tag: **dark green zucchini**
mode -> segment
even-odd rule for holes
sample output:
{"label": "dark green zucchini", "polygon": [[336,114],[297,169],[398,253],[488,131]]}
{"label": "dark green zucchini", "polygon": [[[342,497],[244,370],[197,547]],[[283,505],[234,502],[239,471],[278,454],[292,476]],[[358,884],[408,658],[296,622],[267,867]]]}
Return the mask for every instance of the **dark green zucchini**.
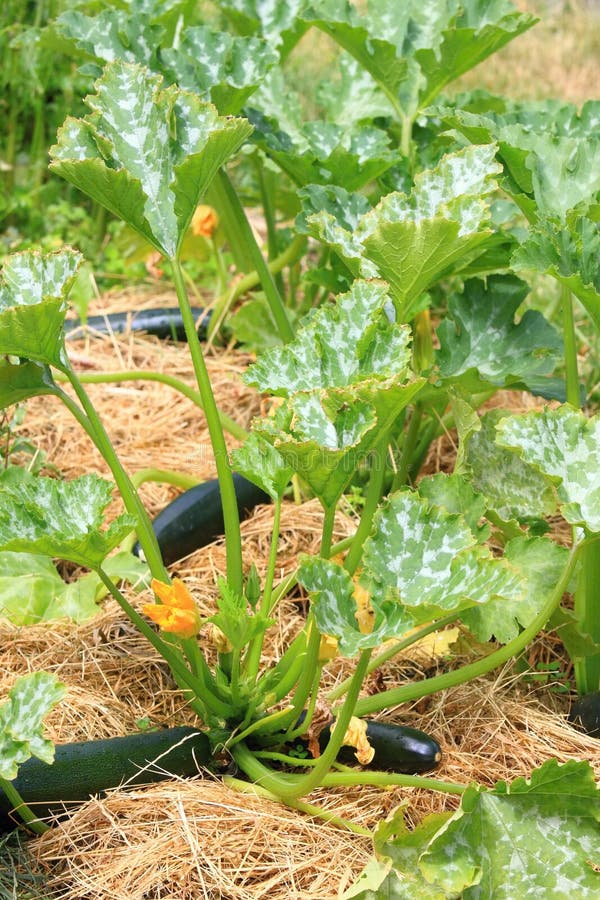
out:
{"label": "dark green zucchini", "polygon": [[[109,739],[56,745],[54,763],[49,765],[33,757],[20,766],[17,778],[12,782],[27,805],[41,817],[64,810],[63,803],[81,802],[126,782],[133,785],[153,783],[174,776],[182,777],[196,775],[200,767],[208,766],[212,758],[208,736],[192,727],[181,726]],[[9,816],[12,804],[0,788],[0,830],[12,830],[19,821],[18,815]]]}
{"label": "dark green zucchini", "polygon": [[596,691],[583,696],[573,703],[568,716],[570,722],[576,727],[591,736],[596,737],[600,737],[600,691]]}
{"label": "dark green zucchini", "polygon": [[[379,770],[390,770],[405,774],[417,774],[437,768],[441,760],[441,749],[437,741],[425,733],[412,727],[367,719],[366,737],[376,753],[368,768]],[[338,753],[337,761],[347,764],[356,764],[355,749],[349,746],[343,746]],[[321,752],[326,748],[333,725],[324,727],[319,736]]]}
{"label": "dark green zucchini", "polygon": [[[70,319],[65,321],[65,330],[68,336],[79,337],[88,330],[103,334],[132,332],[136,333],[143,332],[163,339],[168,338],[185,342],[186,337],[180,310],[176,308],[160,308],[128,312],[111,313],[104,315],[89,316],[83,324],[80,319]],[[211,313],[197,307],[191,309],[197,324],[197,333],[201,340],[206,338]]]}
{"label": "dark green zucchini", "polygon": [[[184,557],[223,534],[224,524],[222,505],[218,480],[214,479],[196,486],[184,492],[164,508],[153,521],[153,527],[165,565],[168,565]],[[270,502],[269,496],[255,485],[238,474],[233,475],[240,517],[243,518],[258,504]],[[142,549],[137,542],[132,551],[139,556]]]}

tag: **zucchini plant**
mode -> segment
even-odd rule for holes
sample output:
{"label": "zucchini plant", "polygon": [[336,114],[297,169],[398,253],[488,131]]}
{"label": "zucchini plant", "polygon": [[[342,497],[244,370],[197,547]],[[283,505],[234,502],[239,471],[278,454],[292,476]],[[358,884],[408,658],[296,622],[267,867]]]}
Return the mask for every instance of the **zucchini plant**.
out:
{"label": "zucchini plant", "polygon": [[[392,0],[372,3],[366,16],[336,0],[309,5],[276,3],[267,40],[265,6],[258,0],[223,4],[223,12],[247,31],[265,27],[265,41],[284,56],[307,27],[314,24],[335,38],[380,86],[394,122],[384,141],[364,129],[349,137],[332,129],[305,129],[297,147],[277,134],[261,110],[237,116],[249,91],[219,114],[228,92],[190,84],[199,35],[191,29],[182,41],[183,56],[162,54],[175,76],[156,74],[154,60],[116,59],[105,66],[83,118],[67,118],[51,151],[51,169],[140,233],[169,262],[217,468],[226,547],[226,570],[219,578],[214,614],[203,619],[185,583],[170,579],[160,542],[69,357],[64,326],[70,288],[81,260],[76,250],[15,254],[5,265],[0,290],[0,401],[3,407],[39,394],[64,404],[107,460],[126,512],[106,526],[103,515],[113,486],[91,475],[66,483],[9,469],[0,475],[0,550],[57,557],[88,566],[164,659],[199,721],[212,754],[229,754],[241,772],[270,796],[363,834],[366,830],[304,801],[316,787],[363,784],[416,786],[462,796],[459,811],[431,818],[410,834],[398,815],[374,835],[380,860],[347,896],[417,895],[427,897],[512,896],[524,890],[549,897],[597,895],[599,797],[587,762],[546,763],[530,777],[487,789],[420,775],[437,764],[440,752],[432,738],[420,734],[410,752],[395,731],[400,771],[386,771],[390,755],[371,746],[372,727],[363,717],[481,676],[521,653],[549,621],[578,633],[579,653],[595,658],[596,640],[561,603],[577,578],[586,599],[591,595],[590,563],[600,533],[598,419],[575,409],[571,349],[563,353],[563,336],[537,311],[517,317],[529,288],[512,270],[539,249],[535,188],[542,179],[531,158],[520,162],[518,191],[504,134],[484,129],[458,140],[460,109],[452,138],[440,135],[429,161],[417,154],[420,118],[441,119],[427,108],[445,85],[533,23],[504,2],[407,3],[401,16]],[[248,368],[244,381],[276,399],[270,414],[256,420],[242,447],[229,454],[181,268],[182,241],[198,203],[210,194],[221,198],[260,281],[279,339]],[[297,185],[302,208],[296,230],[321,242],[323,283],[336,289],[295,323],[248,225],[235,188],[223,168],[252,136]],[[457,623],[491,648],[489,654],[436,676],[364,697],[363,681],[376,668],[429,633]],[[319,555],[304,557],[294,575],[276,584],[278,542],[284,493],[293,475],[307,487],[324,509]],[[273,501],[273,533],[265,577],[244,568],[234,471]],[[136,609],[107,573],[108,556],[134,528],[152,575],[155,602]],[[311,597],[307,619],[277,662],[264,663],[263,645],[277,606],[296,583]],[[477,413],[478,406],[501,388],[515,387],[555,398],[562,386],[552,373],[566,355],[568,404],[523,415]],[[453,424],[459,432],[456,471],[415,481],[432,436]],[[368,477],[356,532],[340,544],[333,544],[334,519],[342,497],[366,463]],[[52,752],[39,736],[41,716],[60,691],[40,676],[43,697],[31,701],[36,741],[14,730],[20,764],[32,751],[48,763]],[[300,757],[289,749],[311,732],[319,699],[328,703],[333,718],[317,757]],[[581,256],[572,256],[575,275],[560,275],[595,316],[595,283]],[[498,225],[496,203],[501,188],[530,216],[530,231]],[[335,654],[356,660],[352,675],[323,696],[322,672]],[[574,530],[569,548],[544,535],[546,518],[558,511]],[[428,308],[441,283],[448,285],[447,304],[434,347]],[[366,765],[375,751],[382,770],[347,769],[337,759],[346,743]],[[12,764],[0,770],[5,792],[18,805]],[[559,834],[563,850],[556,866],[546,863]],[[392,479],[386,461],[393,445],[400,449]],[[600,186],[593,182],[589,211],[595,214]],[[233,59],[234,43],[224,43],[225,59]],[[82,27],[82,18],[72,13],[69,28]],[[377,178],[376,196],[368,196],[367,183]],[[550,792],[564,799],[558,811]]]}

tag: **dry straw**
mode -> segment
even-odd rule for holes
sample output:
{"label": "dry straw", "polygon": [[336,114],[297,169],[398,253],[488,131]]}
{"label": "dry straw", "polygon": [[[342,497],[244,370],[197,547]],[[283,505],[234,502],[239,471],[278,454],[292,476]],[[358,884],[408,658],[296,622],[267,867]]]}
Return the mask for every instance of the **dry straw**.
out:
{"label": "dry straw", "polygon": [[[36,866],[44,873],[46,897],[67,900],[172,900],[335,898],[355,878],[371,854],[370,840],[260,797],[239,792],[207,773],[190,781],[171,781],[130,791],[116,790],[82,805],[66,820],[28,845]],[[59,622],[19,629],[3,623],[0,693],[5,694],[17,675],[37,669],[55,671],[68,687],[68,697],[49,716],[49,733],[58,742],[132,734],[140,718],[158,725],[195,723],[163,663],[110,601],[95,619],[77,627]],[[446,780],[492,782],[524,775],[549,758],[587,758],[600,770],[599,743],[574,731],[565,721],[565,701],[559,696],[523,682],[509,665],[504,671],[385,714],[388,720],[409,723],[436,736],[445,755],[438,775]],[[95,388],[92,394],[129,471],[150,466],[180,469],[198,477],[214,476],[209,456],[197,453],[209,441],[201,412],[162,384],[138,384]],[[162,369],[193,384],[186,348],[130,335],[88,339],[71,346],[79,367],[87,371],[141,368]],[[411,824],[429,812],[454,807],[457,798],[413,789],[380,790],[371,787],[316,792],[309,801],[369,829],[402,803]],[[29,405],[23,428],[68,478],[90,471],[106,473],[100,459],[60,406],[42,399]],[[248,357],[220,349],[208,360],[220,407],[245,426],[259,409],[259,399],[238,380]],[[278,578],[293,570],[299,553],[318,549],[322,512],[314,500],[299,507],[289,501],[283,510]],[[460,661],[429,645],[388,663],[364,688],[369,692],[433,674]],[[223,544],[216,542],[173,567],[194,593],[204,614],[213,610],[215,573],[224,569]],[[282,603],[267,642],[265,660],[277,658],[304,620],[307,605],[299,593]],[[262,506],[243,525],[245,563],[264,571],[272,522],[271,508]],[[447,437],[430,453],[429,471],[449,467],[452,459],[452,436]],[[144,499],[153,514],[176,493],[172,488],[154,484],[144,491]],[[563,651],[556,639],[544,638],[531,651],[529,663],[556,658]],[[328,669],[327,687],[349,674],[350,663],[337,660]],[[351,533],[352,520],[341,513],[335,526],[338,538]],[[476,650],[464,640],[460,651],[467,660]],[[128,594],[137,605],[149,598]]]}

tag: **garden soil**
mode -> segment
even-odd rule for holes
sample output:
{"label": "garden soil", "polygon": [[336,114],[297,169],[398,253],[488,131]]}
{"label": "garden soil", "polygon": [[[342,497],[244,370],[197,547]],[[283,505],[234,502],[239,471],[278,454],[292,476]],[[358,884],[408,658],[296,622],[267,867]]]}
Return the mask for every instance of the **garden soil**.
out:
{"label": "garden soil", "polygon": [[[43,897],[67,900],[213,900],[336,898],[354,881],[372,852],[370,839],[326,823],[302,810],[289,808],[205,772],[194,778],[114,791],[74,808],[45,835],[27,842],[31,867],[43,875]],[[197,724],[160,659],[112,601],[106,601],[95,617],[79,627],[59,622],[21,628],[2,623],[0,694],[5,695],[17,675],[40,669],[55,672],[68,687],[67,697],[48,717],[48,733],[57,743],[135,733],[141,719],[155,726]],[[387,712],[382,718],[420,728],[434,736],[442,746],[443,759],[436,776],[463,784],[475,781],[488,785],[526,775],[549,758],[589,760],[600,776],[600,742],[576,732],[567,722],[568,698],[552,683],[542,685],[510,665],[490,676]],[[125,382],[88,388],[129,473],[149,466],[180,470],[200,479],[215,477],[203,414],[187,399],[161,383]],[[131,335],[90,336],[68,343],[71,357],[80,372],[156,369],[194,384],[186,346]],[[370,830],[401,806],[410,827],[429,813],[454,808],[456,797],[414,789],[364,787],[314,792],[306,801]],[[49,462],[68,478],[91,472],[108,475],[100,456],[56,400],[41,398],[29,403],[21,431],[47,453]],[[481,650],[457,632],[450,661],[447,639],[428,640],[386,664],[364,686],[368,692],[427,677],[468,660]],[[246,428],[261,408],[261,398],[239,380],[250,356],[219,346],[207,357],[220,408]],[[300,553],[318,550],[322,512],[314,499],[297,506],[291,499],[283,508],[278,579],[293,571]],[[171,572],[186,580],[204,615],[214,611],[216,574],[224,570],[224,547],[219,540],[173,566]],[[281,604],[266,647],[266,659],[277,659],[306,616],[306,600],[297,592]],[[265,571],[272,521],[271,509],[264,505],[242,524],[245,564]],[[535,674],[538,664],[559,661],[567,678],[569,663],[556,636],[542,635],[521,666]],[[102,300],[102,311],[175,304],[173,296],[154,292],[144,295],[113,295]],[[428,471],[451,470],[455,441],[450,433],[434,445],[427,463]],[[142,488],[142,498],[153,516],[178,493],[170,486],[149,483]],[[349,663],[336,659],[327,670],[327,688],[348,675]],[[340,511],[335,527],[338,539],[353,532],[351,508]],[[138,607],[150,597],[128,590],[128,598]],[[516,397],[502,397],[503,404],[517,405]],[[116,499],[109,512],[114,515],[121,511]]]}

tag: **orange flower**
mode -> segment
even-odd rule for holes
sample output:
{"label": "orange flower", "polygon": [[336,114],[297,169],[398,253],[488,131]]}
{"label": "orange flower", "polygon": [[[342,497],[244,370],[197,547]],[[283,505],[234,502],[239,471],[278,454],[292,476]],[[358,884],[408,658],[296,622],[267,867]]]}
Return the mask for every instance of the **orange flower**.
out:
{"label": "orange flower", "polygon": [[366,721],[352,716],[342,744],[354,747],[357,760],[361,765],[368,765],[374,757],[375,751],[368,741],[366,733],[367,727]]}
{"label": "orange flower", "polygon": [[217,228],[219,224],[219,219],[217,213],[212,207],[205,205],[199,205],[194,212],[191,222],[192,233],[196,236],[201,236],[210,239]]}
{"label": "orange flower", "polygon": [[161,604],[146,604],[142,609],[143,613],[157,623],[161,629],[184,639],[194,637],[199,631],[202,623],[194,600],[184,583],[176,577],[171,585],[153,579],[151,585],[156,596],[161,600]]}

